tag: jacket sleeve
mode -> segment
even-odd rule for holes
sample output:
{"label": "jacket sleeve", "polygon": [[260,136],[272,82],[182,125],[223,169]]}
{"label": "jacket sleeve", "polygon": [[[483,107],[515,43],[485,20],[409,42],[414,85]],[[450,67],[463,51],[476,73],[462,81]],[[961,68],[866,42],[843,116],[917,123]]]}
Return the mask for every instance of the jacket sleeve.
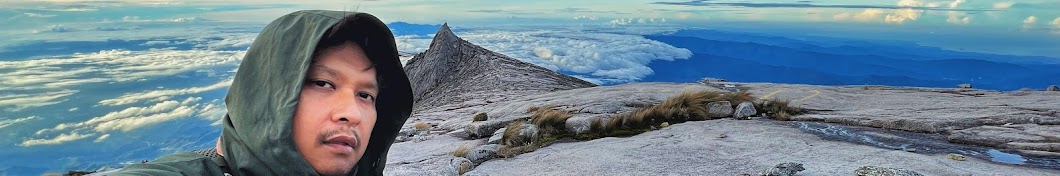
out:
{"label": "jacket sleeve", "polygon": [[165,156],[156,160],[145,163],[130,165],[114,173],[106,175],[133,175],[156,176],[168,176],[191,175],[202,175],[206,176],[215,175],[224,175],[224,172],[218,164],[214,163],[211,159],[199,154],[188,152],[190,153],[179,153]]}

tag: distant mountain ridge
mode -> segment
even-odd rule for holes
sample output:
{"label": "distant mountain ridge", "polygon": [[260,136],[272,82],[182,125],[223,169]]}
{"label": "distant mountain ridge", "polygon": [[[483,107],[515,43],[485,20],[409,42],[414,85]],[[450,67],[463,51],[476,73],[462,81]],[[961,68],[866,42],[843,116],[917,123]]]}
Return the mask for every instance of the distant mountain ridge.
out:
{"label": "distant mountain ridge", "polygon": [[[1021,56],[1009,56],[990,54],[949,51],[928,47],[901,47],[886,45],[831,43],[815,41],[804,41],[782,37],[756,36],[746,34],[722,33],[714,31],[696,32],[681,31],[670,35],[654,35],[645,37],[693,51],[693,58],[682,60],[653,62],[648,66],[656,72],[640,81],[691,82],[703,77],[716,77],[745,82],[766,82],[835,85],[852,85],[875,84],[902,86],[951,87],[961,83],[970,83],[979,88],[1002,90],[1014,90],[1024,88],[1044,89],[1047,85],[1060,84],[1060,64],[1047,64],[1049,57]],[[1006,63],[1004,58],[1011,58]],[[831,44],[836,46],[820,46]]]}

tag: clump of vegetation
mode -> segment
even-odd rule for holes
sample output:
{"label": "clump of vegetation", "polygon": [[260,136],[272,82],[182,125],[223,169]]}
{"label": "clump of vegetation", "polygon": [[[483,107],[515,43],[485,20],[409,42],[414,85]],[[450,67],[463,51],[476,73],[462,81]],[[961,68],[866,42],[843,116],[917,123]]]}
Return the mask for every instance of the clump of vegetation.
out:
{"label": "clump of vegetation", "polygon": [[536,106],[528,108],[526,112],[529,113],[533,113],[543,109],[552,109],[558,106],[552,105],[547,105],[545,106]]}
{"label": "clump of vegetation", "polygon": [[520,146],[527,145],[530,141],[521,137],[520,138],[520,134],[523,130],[523,125],[524,127],[525,122],[521,121],[510,122],[506,127],[505,130],[502,134],[501,145],[510,146]]}
{"label": "clump of vegetation", "polygon": [[628,113],[620,114],[614,116],[608,121],[591,124],[591,130],[596,131],[631,130],[636,130],[649,129],[653,126],[657,126],[664,122],[670,124],[674,124],[694,120],[708,120],[706,104],[710,102],[720,101],[741,102],[749,102],[754,100],[750,93],[745,91],[730,93],[723,93],[708,91],[700,91],[698,92],[686,92],[670,98],[656,105],[637,109]]}
{"label": "clump of vegetation", "polygon": [[501,145],[500,149],[496,153],[499,157],[506,158],[513,157],[520,154],[534,151],[539,148],[549,145],[558,139],[565,135],[565,133],[546,133],[542,130],[539,130],[537,134],[533,134],[529,139],[522,136],[526,122],[520,121],[515,121],[507,125],[505,130],[502,134]]}
{"label": "clump of vegetation", "polygon": [[776,120],[789,121],[791,116],[798,115],[803,113],[803,109],[791,106],[790,105],[790,101],[784,100],[766,100],[766,101],[755,102],[756,111],[766,113],[769,118]]}
{"label": "clump of vegetation", "polygon": [[413,128],[416,130],[421,131],[429,130],[431,127],[432,126],[424,122],[420,121],[413,124]]}
{"label": "clump of vegetation", "polygon": [[486,113],[484,112],[479,112],[473,115],[473,121],[487,121],[488,119],[488,117]]}
{"label": "clump of vegetation", "polygon": [[509,124],[503,133],[501,149],[496,153],[501,157],[510,157],[535,150],[548,145],[557,140],[568,137],[580,140],[588,140],[605,137],[613,137],[630,136],[679,123],[691,121],[709,120],[707,103],[719,101],[740,102],[754,102],[760,112],[773,112],[774,116],[781,116],[785,118],[801,113],[801,109],[788,106],[788,101],[755,102],[755,98],[748,91],[732,92],[722,92],[701,91],[697,92],[685,92],[669,98],[658,104],[638,108],[630,112],[615,115],[610,118],[597,119],[591,122],[589,133],[575,134],[565,129],[566,120],[572,116],[569,112],[557,110],[553,107],[531,107],[527,112],[533,113],[528,123],[536,125],[540,130],[536,137],[528,139],[519,136],[526,122],[518,121]]}
{"label": "clump of vegetation", "polygon": [[561,134],[566,132],[565,128],[566,120],[573,116],[569,112],[552,109],[540,108],[534,111],[530,119],[531,124],[535,125],[541,130],[540,134],[547,135]]}
{"label": "clump of vegetation", "polygon": [[462,157],[466,157],[472,148],[471,146],[465,145],[461,145],[454,149],[451,153],[453,156]]}

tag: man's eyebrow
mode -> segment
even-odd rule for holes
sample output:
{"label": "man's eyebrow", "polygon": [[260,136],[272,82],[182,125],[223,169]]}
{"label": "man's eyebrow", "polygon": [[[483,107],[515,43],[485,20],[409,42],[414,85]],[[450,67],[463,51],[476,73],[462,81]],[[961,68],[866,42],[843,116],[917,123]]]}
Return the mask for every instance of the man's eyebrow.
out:
{"label": "man's eyebrow", "polygon": [[371,90],[378,91],[379,91],[378,85],[377,85],[376,81],[373,81],[369,82],[365,82],[360,85],[363,87]]}
{"label": "man's eyebrow", "polygon": [[336,71],[323,65],[314,65],[311,69],[311,70],[318,71],[322,71],[334,77],[337,77],[338,75]]}

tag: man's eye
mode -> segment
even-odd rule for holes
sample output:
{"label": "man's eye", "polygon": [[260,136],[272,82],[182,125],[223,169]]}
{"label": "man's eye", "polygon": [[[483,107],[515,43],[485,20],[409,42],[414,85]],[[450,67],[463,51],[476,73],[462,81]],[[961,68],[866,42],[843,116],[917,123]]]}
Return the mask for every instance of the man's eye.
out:
{"label": "man's eye", "polygon": [[319,87],[330,88],[334,88],[333,84],[329,82],[325,81],[321,81],[317,80],[319,81],[312,81],[313,84]]}
{"label": "man's eye", "polygon": [[375,99],[376,98],[372,95],[368,93],[358,93],[358,95],[359,97],[374,101]]}

